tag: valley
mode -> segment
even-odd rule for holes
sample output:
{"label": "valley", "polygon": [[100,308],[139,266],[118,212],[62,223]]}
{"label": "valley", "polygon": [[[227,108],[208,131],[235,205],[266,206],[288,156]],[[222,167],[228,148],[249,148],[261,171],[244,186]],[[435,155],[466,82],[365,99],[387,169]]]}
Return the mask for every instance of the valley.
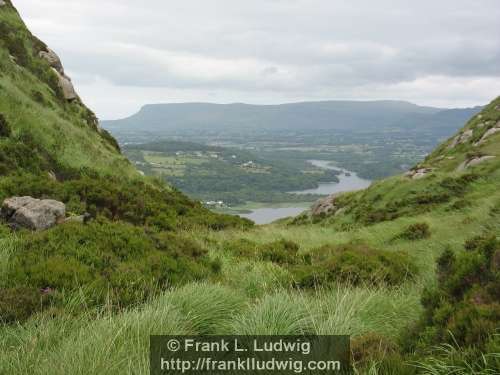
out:
{"label": "valley", "polygon": [[[75,59],[66,72],[58,55],[28,29],[11,0],[0,0],[0,375],[93,375],[154,374],[152,336],[196,336],[201,341],[217,336],[268,336],[270,340],[292,337],[293,341],[314,340],[319,336],[344,336],[342,372],[357,375],[497,375],[500,369],[500,96],[481,107],[450,109],[418,105],[403,101],[329,101],[266,105],[192,103],[145,105],[138,113],[121,120],[100,122],[77,93],[76,83],[94,74],[68,76]],[[224,11],[236,1],[217,8],[217,16],[201,10],[197,19],[183,3],[156,2],[153,8],[134,2],[86,3],[69,7],[73,17],[62,23],[45,22],[55,13],[70,15],[65,2],[30,2],[28,6],[43,16],[35,25],[66,31],[59,43],[84,51],[83,66],[96,69],[102,52],[114,72],[148,81],[153,70],[155,82],[177,69],[166,49],[141,48],[157,31],[186,48],[192,33],[204,43],[210,39],[225,47],[229,39],[203,35],[194,27],[208,18],[211,28],[222,23],[224,32],[254,15],[276,30],[282,10],[306,13],[310,8],[277,1],[271,17],[261,17],[271,2],[248,2],[220,23]],[[172,55],[183,66],[194,66],[198,74],[183,85],[183,90],[201,80],[205,92],[223,83],[208,80],[224,72],[224,66],[253,84],[252,63],[240,72],[241,60],[202,59]],[[381,13],[412,21],[433,16],[424,8],[418,18],[392,2],[390,6],[365,4],[371,26],[363,40],[368,41],[386,22]],[[377,68],[377,53],[346,54],[349,42],[320,50],[347,57],[354,63],[366,56],[371,69],[355,76],[385,76]],[[418,58],[407,54],[403,65],[393,64],[400,50],[385,47],[380,61],[391,70],[411,70],[407,62]],[[257,65],[259,85],[284,88],[270,77],[284,70]],[[104,45],[79,42],[95,29],[100,41],[113,21],[122,24]],[[168,16],[181,16],[180,8],[190,15],[183,33],[167,32]],[[447,86],[440,79],[437,95],[457,100],[462,75]],[[467,66],[478,54],[461,44],[455,59]],[[462,25],[467,7],[450,2],[443,13],[443,22],[457,10]],[[337,8],[326,2],[332,13],[326,14],[326,30],[341,26]],[[142,43],[132,44],[139,23],[133,16],[147,14]],[[247,54],[252,41],[266,38],[245,33],[247,43],[236,40]],[[104,94],[106,100],[128,90],[124,82]],[[340,348],[326,344],[316,350],[330,358]],[[309,33],[321,17],[316,13],[315,24],[294,22],[293,26]],[[144,69],[142,55],[159,62],[156,69]],[[465,85],[477,102],[475,74]],[[116,44],[128,52],[122,61],[112,53]],[[181,346],[165,346],[167,352],[182,355]],[[484,15],[480,24],[467,23],[466,31],[489,22]],[[352,69],[340,71],[350,81],[363,82],[348,73]],[[441,50],[436,65],[448,65]],[[129,102],[118,95],[118,105],[127,106]],[[292,45],[294,51],[307,58],[307,53]],[[494,27],[498,17],[488,8]],[[133,90],[140,97],[153,91]],[[101,89],[90,88],[98,98]],[[406,31],[398,27],[398,38]],[[399,25],[392,21],[390,32]]]}

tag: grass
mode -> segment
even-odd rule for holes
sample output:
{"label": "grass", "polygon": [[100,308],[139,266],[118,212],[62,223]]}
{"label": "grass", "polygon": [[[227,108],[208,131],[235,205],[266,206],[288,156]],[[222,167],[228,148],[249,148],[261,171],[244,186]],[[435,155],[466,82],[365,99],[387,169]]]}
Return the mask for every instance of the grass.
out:
{"label": "grass", "polygon": [[[86,180],[84,190],[92,196],[76,198],[75,206],[94,197],[96,204],[109,210],[109,221],[99,224],[99,219],[86,226],[60,226],[44,233],[15,235],[0,227],[0,289],[12,281],[7,278],[13,258],[21,258],[20,249],[31,255],[40,278],[69,270],[64,262],[58,267],[41,269],[50,252],[63,250],[68,258],[85,258],[87,268],[94,271],[98,263],[110,261],[102,247],[114,250],[120,260],[131,259],[125,268],[105,263],[132,292],[143,293],[145,288],[134,286],[144,275],[170,262],[152,256],[162,254],[175,244],[179,251],[171,256],[204,254],[210,270],[201,282],[194,282],[148,295],[147,299],[116,306],[107,297],[95,302],[86,288],[71,284],[71,290],[63,287],[59,302],[39,311],[26,322],[0,325],[0,374],[148,374],[148,336],[155,334],[346,334],[358,339],[379,335],[389,342],[396,342],[422,314],[420,300],[423,290],[437,285],[435,269],[436,259],[447,247],[458,253],[467,239],[486,233],[500,234],[500,157],[478,166],[472,171],[480,177],[466,181],[454,170],[476,148],[470,143],[449,151],[444,144],[423,162],[436,170],[428,177],[415,181],[399,176],[375,183],[370,189],[344,196],[345,214],[302,223],[287,222],[251,229],[211,231],[206,228],[221,229],[227,217],[212,215],[208,226],[183,232],[184,228],[198,228],[194,225],[177,225],[179,221],[201,221],[206,212],[180,195],[164,195],[161,185],[116,185],[111,178],[107,187],[102,179],[95,187]],[[11,138],[0,140],[0,147],[31,137],[35,141],[33,148],[48,160],[76,171],[89,169],[104,174],[138,178],[137,172],[101,133],[89,126],[86,108],[79,102],[62,102],[53,88],[36,75],[36,68],[49,69],[35,57],[33,39],[10,7],[0,8],[0,21],[6,23],[25,39],[16,48],[26,45],[27,61],[22,67],[11,61],[5,48],[0,48],[0,110],[13,130]],[[266,258],[238,256],[226,245],[242,238],[259,244],[278,243],[281,239],[295,242],[300,249],[297,258],[304,263],[312,251],[326,245],[357,244],[384,251],[409,253],[417,265],[418,276],[397,286],[338,283],[323,288],[297,289],[292,287],[293,273],[287,264],[261,260]],[[464,373],[490,374],[498,364],[497,349],[474,362],[461,355],[462,348],[441,345],[441,350],[413,365],[426,374]],[[480,138],[483,131],[476,128],[480,120],[500,118],[498,99],[485,109],[483,119],[476,117],[466,126],[474,129],[474,138]],[[400,236],[406,229],[419,223],[427,223],[430,235],[416,241]],[[374,360],[358,372],[402,374],[394,370],[387,372],[383,360]],[[500,134],[496,134],[482,149],[492,155],[500,156]],[[33,283],[34,274],[21,268],[17,275]],[[30,174],[21,182],[35,184]],[[46,284],[33,286],[36,294]],[[43,188],[59,183],[44,181]],[[191,264],[194,276],[200,265]],[[191,272],[174,268],[186,277]],[[154,159],[161,164],[172,160]],[[116,236],[122,226],[123,238]],[[168,230],[177,232],[174,239]],[[111,283],[101,285],[108,289]]]}
{"label": "grass", "polygon": [[203,283],[189,285],[166,293],[160,297],[140,307],[115,315],[104,308],[96,315],[85,314],[73,315],[85,302],[80,300],[74,301],[72,306],[67,306],[67,316],[51,319],[48,315],[40,316],[23,326],[9,326],[0,328],[0,373],[17,374],[129,374],[148,374],[148,343],[150,334],[300,334],[306,333],[321,334],[363,334],[375,330],[392,336],[409,318],[394,311],[394,305],[408,305],[418,315],[413,294],[408,294],[403,290],[386,291],[341,287],[332,291],[319,291],[310,295],[279,289],[270,292],[258,299],[248,298],[238,291],[224,286]]}

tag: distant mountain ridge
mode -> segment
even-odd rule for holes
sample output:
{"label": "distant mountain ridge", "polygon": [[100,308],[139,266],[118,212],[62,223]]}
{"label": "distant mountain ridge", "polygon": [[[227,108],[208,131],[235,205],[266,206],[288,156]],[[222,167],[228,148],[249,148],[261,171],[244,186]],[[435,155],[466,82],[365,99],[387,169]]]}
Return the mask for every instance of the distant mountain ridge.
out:
{"label": "distant mountain ridge", "polygon": [[407,101],[331,101],[294,103],[275,105],[254,105],[237,103],[231,104],[195,103],[165,104],[156,104],[146,105],[137,113],[125,119],[101,122],[103,126],[111,130],[160,131],[164,132],[184,130],[208,130],[224,131],[250,129],[281,130],[355,130],[371,130],[383,127],[405,127],[409,126],[426,127],[444,127],[449,134],[449,129],[456,131],[472,116],[480,111],[482,107],[449,109],[420,106]]}

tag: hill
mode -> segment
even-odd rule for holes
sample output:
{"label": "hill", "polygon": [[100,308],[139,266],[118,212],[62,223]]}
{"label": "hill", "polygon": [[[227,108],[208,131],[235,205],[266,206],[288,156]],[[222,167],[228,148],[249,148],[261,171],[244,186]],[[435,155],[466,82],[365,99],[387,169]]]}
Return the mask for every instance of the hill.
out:
{"label": "hill", "polygon": [[[54,307],[63,305],[65,298],[79,291],[90,297],[92,304],[100,304],[107,298],[111,298],[115,307],[135,304],[154,293],[161,278],[173,284],[202,279],[212,274],[211,263],[204,251],[176,233],[182,230],[201,228],[220,229],[233,226],[248,227],[252,223],[232,216],[216,215],[162,182],[142,177],[122,154],[115,139],[101,128],[94,114],[83,104],[56,54],[29,32],[10,1],[1,1],[0,10],[0,202],[13,197],[31,197],[11,201],[42,200],[48,205],[57,207],[57,226],[46,232],[17,231],[19,222],[12,222],[12,208],[5,203],[2,207],[0,226],[0,320],[4,322],[21,321],[44,309],[46,299]],[[34,213],[44,220],[50,209],[44,206]],[[137,282],[127,283],[131,276]],[[144,288],[134,289],[139,283]]]}
{"label": "hill", "polygon": [[0,374],[149,374],[149,342],[151,334],[186,334],[351,335],[353,365],[358,374],[495,374],[500,372],[500,344],[498,330],[500,319],[500,191],[500,98],[496,99],[407,174],[379,181],[363,191],[330,197],[301,217],[254,229],[246,221],[210,213],[181,194],[159,182],[142,178],[120,154],[113,139],[102,131],[71,88],[61,68],[48,49],[28,32],[9,0],[0,0],[0,110],[0,198],[21,194],[63,201],[71,214],[91,213],[92,220],[86,223],[69,220],[44,231],[13,230],[4,222],[0,226]]}
{"label": "hill", "polygon": [[214,131],[221,132],[254,131],[259,129],[264,132],[309,130],[344,130],[348,129],[362,131],[393,127],[397,128],[412,127],[444,127],[453,131],[459,128],[479,108],[445,110],[437,108],[425,107],[402,101],[374,101],[370,102],[352,101],[326,101],[271,105],[225,104],[193,103],[145,105],[137,114],[125,119],[112,121],[103,121],[103,126],[112,131],[184,132],[189,131]]}

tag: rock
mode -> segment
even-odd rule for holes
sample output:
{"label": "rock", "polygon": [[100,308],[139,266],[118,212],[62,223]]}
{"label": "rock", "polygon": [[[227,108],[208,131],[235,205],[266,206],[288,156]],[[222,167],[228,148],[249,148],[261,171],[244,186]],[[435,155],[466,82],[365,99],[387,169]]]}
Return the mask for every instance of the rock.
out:
{"label": "rock", "polygon": [[11,218],[17,210],[21,208],[22,207],[27,205],[33,201],[33,197],[24,196],[26,197],[15,197],[7,199],[4,201],[0,211],[1,213],[2,218],[6,219],[7,220]]}
{"label": "rock", "polygon": [[62,63],[59,57],[55,52],[50,49],[47,49],[47,51],[42,51],[39,53],[39,57],[47,61],[51,67],[55,69],[56,71],[62,75],[65,75]]}
{"label": "rock", "polygon": [[448,149],[451,149],[455,147],[460,144],[466,143],[467,142],[472,138],[473,134],[473,130],[471,129],[464,131],[463,133],[456,136],[448,147]]}
{"label": "rock", "polygon": [[327,215],[335,213],[339,208],[335,203],[336,203],[336,199],[338,196],[338,194],[334,194],[324,198],[323,198],[317,201],[311,208],[311,214],[314,216]]}
{"label": "rock", "polygon": [[0,0],[0,7],[7,5],[5,4],[7,3],[3,0]]}
{"label": "rock", "polygon": [[431,171],[432,173],[432,169],[428,168],[418,168],[409,171],[405,173],[405,176],[412,179],[420,179],[427,176]]}
{"label": "rock", "polygon": [[33,230],[43,230],[48,229],[59,223],[64,219],[66,211],[65,205],[61,202],[53,200],[41,200],[30,197],[14,197],[4,200],[1,211],[2,217],[8,221],[14,228],[21,227]]}
{"label": "rock", "polygon": [[484,143],[485,143],[486,139],[499,132],[500,132],[500,122],[496,124],[496,126],[486,131],[485,133],[480,140],[474,145],[476,146],[480,145]]}
{"label": "rock", "polygon": [[457,171],[463,171],[467,169],[468,168],[473,167],[484,162],[485,161],[495,158],[495,156],[481,156],[479,157],[475,157],[471,159],[465,161],[461,164],[458,166]]}
{"label": "rock", "polygon": [[53,70],[56,74],[59,80],[59,85],[62,90],[65,99],[70,101],[78,98],[78,96],[75,90],[70,78],[66,76],[61,74],[54,68],[52,68]]}

